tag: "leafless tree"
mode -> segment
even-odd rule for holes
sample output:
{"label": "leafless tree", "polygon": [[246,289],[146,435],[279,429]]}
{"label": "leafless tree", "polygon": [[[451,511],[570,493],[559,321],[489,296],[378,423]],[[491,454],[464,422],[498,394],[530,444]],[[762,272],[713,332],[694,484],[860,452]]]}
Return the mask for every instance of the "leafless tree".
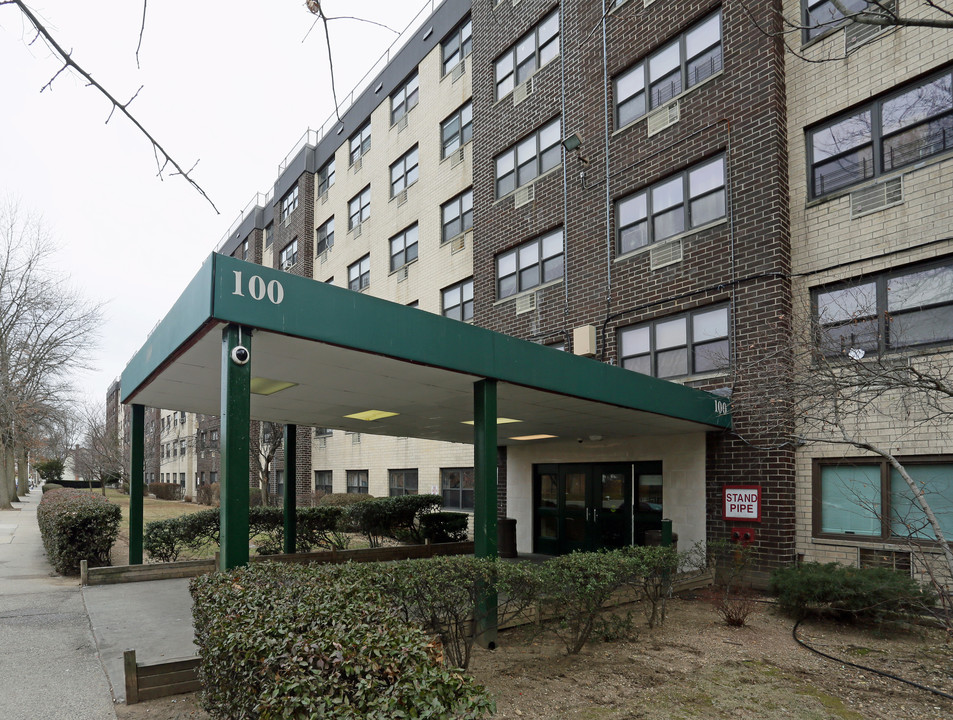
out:
{"label": "leafless tree", "polygon": [[0,461],[0,508],[9,508],[16,495],[14,463],[45,423],[62,411],[70,396],[70,374],[75,370],[87,367],[101,321],[101,307],[87,301],[54,272],[49,264],[55,250],[40,219],[24,213],[12,199],[0,203]]}
{"label": "leafless tree", "polygon": [[75,458],[79,474],[90,481],[100,481],[103,496],[108,482],[122,482],[127,479],[120,436],[106,422],[105,406],[89,406],[83,410],[83,439]]}
{"label": "leafless tree", "polygon": [[283,435],[284,427],[281,423],[269,422],[260,422],[258,426],[258,432],[252,434],[252,449],[256,456],[259,486],[262,504],[266,506],[270,504],[270,487],[269,480],[274,461],[283,444]]}

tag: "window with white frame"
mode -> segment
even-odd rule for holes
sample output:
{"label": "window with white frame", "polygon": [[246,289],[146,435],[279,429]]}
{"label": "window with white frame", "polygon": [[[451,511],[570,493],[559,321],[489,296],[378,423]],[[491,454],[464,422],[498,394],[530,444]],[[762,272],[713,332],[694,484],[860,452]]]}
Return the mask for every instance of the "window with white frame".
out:
{"label": "window with white frame", "polygon": [[350,200],[348,205],[349,215],[348,229],[350,230],[367,220],[370,215],[370,185],[367,185],[364,189]]}
{"label": "window with white frame", "polygon": [[497,294],[499,300],[553,281],[563,277],[564,263],[563,230],[559,228],[526,242],[497,256],[496,260]]}
{"label": "window with white frame", "polygon": [[497,99],[502,98],[512,91],[516,85],[522,83],[540,68],[559,54],[559,18],[558,11],[554,10],[522,37],[495,61],[494,66]]}
{"label": "window with white frame", "polygon": [[333,472],[330,470],[316,470],[314,473],[314,493],[331,494],[333,491],[333,487],[332,480]]}
{"label": "window with white frame", "polygon": [[441,484],[443,500],[443,507],[461,510],[472,510],[474,506],[474,473],[473,468],[441,468]]}
{"label": "window with white frame", "polygon": [[418,104],[419,96],[419,85],[417,72],[405,81],[391,96],[391,125],[395,124],[408,113]]}
{"label": "window with white frame", "polygon": [[811,171],[811,196],[818,197],[855,184],[953,149],[953,72],[949,68],[941,73],[901,88],[808,131],[806,143]]}
{"label": "window with white frame", "polygon": [[947,259],[938,263],[921,264],[814,289],[813,299],[820,351],[829,356],[842,355],[858,360],[869,353],[880,353],[953,341],[953,260]]}
{"label": "window with white frame", "polygon": [[472,52],[472,23],[469,17],[450,33],[442,42],[443,75],[447,74]]}
{"label": "window with white frame", "polygon": [[658,182],[654,185],[615,202],[617,254],[621,255],[699,227],[726,217],[725,165],[723,155]]}
{"label": "window with white frame", "polygon": [[472,228],[473,222],[473,192],[471,188],[445,203],[441,207],[442,223],[441,242],[444,243]]}
{"label": "window with white frame", "polygon": [[729,315],[727,305],[715,308],[705,307],[676,316],[667,316],[645,323],[622,328],[619,332],[618,340],[620,365],[629,370],[661,378],[672,378],[724,370],[729,367]]}
{"label": "window with white frame", "polygon": [[389,470],[388,474],[389,478],[389,495],[393,497],[407,495],[414,495],[418,494],[418,469],[400,469],[398,470]]}
{"label": "window with white frame", "polygon": [[346,470],[346,487],[347,493],[358,494],[368,494],[368,470]]}
{"label": "window with white frame", "polygon": [[496,197],[501,198],[518,188],[529,183],[542,174],[558,166],[561,161],[561,134],[560,119],[557,117],[495,158]]}
{"label": "window with white frame", "polygon": [[349,161],[352,165],[371,149],[371,123],[369,119],[349,140]]}
{"label": "window with white frame", "polygon": [[298,186],[297,185],[282,199],[281,208],[281,220],[285,222],[298,206]]}
{"label": "window with white frame", "polygon": [[722,69],[722,48],[721,15],[720,11],[709,16],[671,41],[661,49],[615,78],[613,85],[616,127],[622,127],[641,117],[650,110],[662,105],[683,91],[701,82]]}
{"label": "window with white frame", "polygon": [[406,153],[393,164],[390,167],[391,197],[393,197],[417,181],[419,176],[418,161],[418,147],[416,144]]}
{"label": "window with white frame", "polygon": [[334,246],[334,216],[333,216],[316,229],[316,252],[318,255]]}
{"label": "window with white frame", "polygon": [[442,315],[457,320],[468,321],[473,319],[473,279],[470,278],[442,290]]}
{"label": "window with white frame", "polygon": [[318,170],[318,195],[322,195],[328,191],[335,181],[335,158],[332,156],[328,162]]}
{"label": "window with white frame", "polygon": [[295,237],[291,242],[282,249],[279,254],[279,267],[282,269],[287,269],[293,266],[297,263],[298,249],[298,241]]}
{"label": "window with white frame", "polygon": [[348,289],[356,291],[361,291],[369,285],[370,265],[370,255],[368,254],[348,267]]}
{"label": "window with white frame", "polygon": [[393,271],[417,259],[418,253],[418,226],[416,223],[390,238],[390,270]]}
{"label": "window with white frame", "polygon": [[472,102],[468,102],[441,123],[442,158],[446,158],[450,154],[467,143],[472,139]]}
{"label": "window with white frame", "polygon": [[[936,536],[903,476],[885,460],[864,458],[852,460],[815,461],[813,491],[814,507],[813,528],[815,536],[834,536],[856,540],[888,541],[892,538],[898,538],[934,541]],[[923,493],[925,499],[939,522],[945,538],[953,534],[953,457],[900,459],[904,469]]]}
{"label": "window with white frame", "polygon": [[[845,16],[831,0],[801,0],[802,10],[803,38],[805,42],[809,41],[843,25],[846,21]],[[841,0],[841,5],[850,13],[856,13],[867,9],[868,4],[867,0]],[[874,7],[875,12],[879,8]]]}

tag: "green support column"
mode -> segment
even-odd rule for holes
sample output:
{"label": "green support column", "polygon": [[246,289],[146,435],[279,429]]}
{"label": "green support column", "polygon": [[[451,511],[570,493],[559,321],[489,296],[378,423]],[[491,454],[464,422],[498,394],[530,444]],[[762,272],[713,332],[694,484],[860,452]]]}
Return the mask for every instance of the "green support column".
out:
{"label": "green support column", "polygon": [[[479,558],[497,558],[497,384],[495,380],[481,380],[474,384],[474,481],[475,485],[474,526],[475,555]],[[497,597],[495,592],[485,592],[478,603],[477,640],[482,646],[492,648],[496,645],[498,620],[497,609]]]}
{"label": "green support column", "polygon": [[143,502],[144,480],[144,405],[132,404],[131,429],[130,499],[129,518],[129,565],[143,564]]}
{"label": "green support column", "polygon": [[[247,565],[249,557],[249,459],[250,445],[249,434],[250,418],[251,332],[236,325],[229,325],[223,331],[222,357],[220,439],[221,446],[220,463],[221,480],[220,493],[220,569],[225,570]],[[232,358],[232,351],[242,345],[248,354],[243,363]]]}
{"label": "green support column", "polygon": [[289,554],[296,553],[296,425],[284,425],[284,432],[284,501],[283,505],[284,511],[284,552]]}

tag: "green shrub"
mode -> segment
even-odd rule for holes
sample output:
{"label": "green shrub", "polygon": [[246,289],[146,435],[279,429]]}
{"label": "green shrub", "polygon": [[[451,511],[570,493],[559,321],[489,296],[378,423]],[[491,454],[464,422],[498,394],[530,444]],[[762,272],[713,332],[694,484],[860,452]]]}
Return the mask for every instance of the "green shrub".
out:
{"label": "green shrub", "polygon": [[637,546],[625,548],[622,552],[626,559],[619,571],[628,577],[624,582],[639,589],[645,602],[649,628],[665,621],[666,601],[671,592],[673,576],[678,572],[682,557],[674,547],[652,546]]}
{"label": "green shrub", "polygon": [[468,535],[469,516],[465,513],[444,511],[421,515],[419,519],[420,529],[422,537],[435,543],[466,541]]}
{"label": "green shrub", "polygon": [[569,654],[575,654],[579,652],[592,634],[595,622],[604,605],[614,593],[637,576],[639,560],[620,551],[585,553],[578,552],[553,558],[540,566],[539,571],[544,592],[540,605],[545,616],[552,619],[548,626],[564,644]]}
{"label": "green shrub", "polygon": [[495,708],[484,690],[464,674],[444,668],[438,660],[439,651],[425,631],[401,621],[373,581],[372,568],[348,565],[308,567],[262,563],[226,573],[210,574],[193,580],[190,587],[194,603],[194,621],[201,660],[200,672],[204,688],[203,704],[214,718],[334,718],[342,720],[405,718],[486,718]]}
{"label": "green shrub", "polygon": [[143,539],[143,547],[152,559],[159,562],[176,562],[184,546],[181,537],[181,524],[178,518],[168,518],[147,523],[144,530]]}
{"label": "green shrub", "polygon": [[346,549],[349,543],[349,537],[339,530],[346,509],[338,506],[298,507],[297,514],[296,534],[298,549],[303,552],[315,548],[325,550],[340,549]]}
{"label": "green shrub", "polygon": [[354,493],[330,493],[322,496],[317,502],[317,506],[334,506],[345,507],[360,503],[370,499],[374,499],[374,497],[366,494]]}
{"label": "green shrub", "polygon": [[389,535],[396,539],[406,539],[414,543],[422,543],[424,539],[420,525],[420,517],[437,511],[442,507],[443,501],[441,495],[429,494],[421,494],[419,495],[406,495],[389,498],[391,506],[390,510],[391,514]]}
{"label": "green shrub", "polygon": [[402,618],[409,622],[418,622],[427,630],[440,638],[448,667],[464,669],[468,667],[477,628],[486,615],[485,607],[480,601],[486,593],[498,593],[498,622],[502,623],[520,613],[536,601],[538,594],[538,580],[533,565],[526,563],[516,564],[470,556],[448,556],[428,559],[381,564],[375,572],[375,582],[392,602],[396,603]]}
{"label": "green shrub", "polygon": [[196,490],[196,501],[200,504],[212,506],[218,506],[220,503],[220,487],[219,483],[211,483],[209,484],[199,485]]}
{"label": "green shrub", "polygon": [[42,491],[44,494],[50,491],[64,489],[63,485],[56,483],[47,482],[42,485]]}
{"label": "green shrub", "polygon": [[37,510],[37,519],[49,561],[57,572],[64,575],[78,574],[81,560],[86,559],[91,567],[110,565],[110,549],[118,536],[121,517],[121,508],[100,495],[80,490],[63,489],[44,494]]}
{"label": "green shrub", "polygon": [[813,612],[828,611],[858,619],[879,621],[912,613],[934,603],[936,597],[909,577],[887,568],[860,568],[843,566],[836,563],[821,564],[811,562],[777,569],[771,575],[770,588],[777,596],[781,609],[800,619]]}
{"label": "green shrub", "polygon": [[153,482],[148,484],[148,492],[153,495],[158,499],[171,501],[180,500],[182,495],[182,486],[176,483]]}

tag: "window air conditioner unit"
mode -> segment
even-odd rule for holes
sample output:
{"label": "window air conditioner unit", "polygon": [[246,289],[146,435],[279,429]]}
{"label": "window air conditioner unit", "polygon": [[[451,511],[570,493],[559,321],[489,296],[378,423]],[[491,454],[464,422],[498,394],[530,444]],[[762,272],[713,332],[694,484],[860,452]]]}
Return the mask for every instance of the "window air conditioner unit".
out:
{"label": "window air conditioner unit", "polygon": [[362,223],[358,223],[353,227],[352,231],[355,238],[360,237],[362,233]]}
{"label": "window air conditioner unit", "polygon": [[851,211],[851,220],[900,204],[904,203],[903,176],[899,176],[876,184],[862,188],[850,193]]}
{"label": "window air conditioner unit", "polygon": [[320,264],[324,265],[327,261],[327,250],[325,250],[318,254],[318,259]]}
{"label": "window air conditioner unit", "polygon": [[657,109],[647,116],[647,135],[650,137],[677,123],[680,118],[679,102],[676,100]]}
{"label": "window air conditioner unit", "polygon": [[677,263],[682,261],[683,255],[682,243],[681,239],[677,239],[670,241],[661,243],[652,247],[650,251],[650,269],[654,270]]}
{"label": "window air conditioner unit", "polygon": [[463,162],[465,157],[464,152],[464,147],[462,146],[451,153],[450,158],[450,164],[451,168],[455,168]]}
{"label": "window air conditioner unit", "polygon": [[518,105],[528,98],[533,92],[533,78],[531,77],[514,88],[513,95],[513,102],[514,106]]}
{"label": "window air conditioner unit", "polygon": [[456,82],[459,78],[463,76],[466,70],[466,64],[465,59],[461,59],[461,60],[453,69],[451,73],[452,78],[452,82]]}
{"label": "window air conditioner unit", "polygon": [[533,183],[517,189],[514,193],[514,207],[518,207],[532,202],[535,198],[535,184]]}
{"label": "window air conditioner unit", "polygon": [[327,203],[329,197],[329,193],[330,192],[326,191],[320,195],[320,200],[321,204],[323,204]]}
{"label": "window air conditioner unit", "polygon": [[537,306],[537,293],[532,293],[517,298],[515,302],[515,314],[521,314],[535,310]]}
{"label": "window air conditioner unit", "polygon": [[396,274],[398,283],[405,281],[408,277],[408,267],[405,265],[397,270]]}
{"label": "window air conditioner unit", "polygon": [[404,114],[400,119],[397,124],[398,134],[408,127],[409,121],[409,114]]}
{"label": "window air conditioner unit", "polygon": [[355,173],[361,170],[362,166],[363,158],[359,156],[352,165],[352,169]]}
{"label": "window air conditioner unit", "polygon": [[451,242],[451,255],[462,251],[466,248],[467,240],[467,234],[472,236],[472,232],[469,231],[454,238]]}
{"label": "window air conditioner unit", "polygon": [[405,187],[405,189],[399,192],[395,197],[398,206],[402,206],[407,202],[408,196],[408,191]]}

